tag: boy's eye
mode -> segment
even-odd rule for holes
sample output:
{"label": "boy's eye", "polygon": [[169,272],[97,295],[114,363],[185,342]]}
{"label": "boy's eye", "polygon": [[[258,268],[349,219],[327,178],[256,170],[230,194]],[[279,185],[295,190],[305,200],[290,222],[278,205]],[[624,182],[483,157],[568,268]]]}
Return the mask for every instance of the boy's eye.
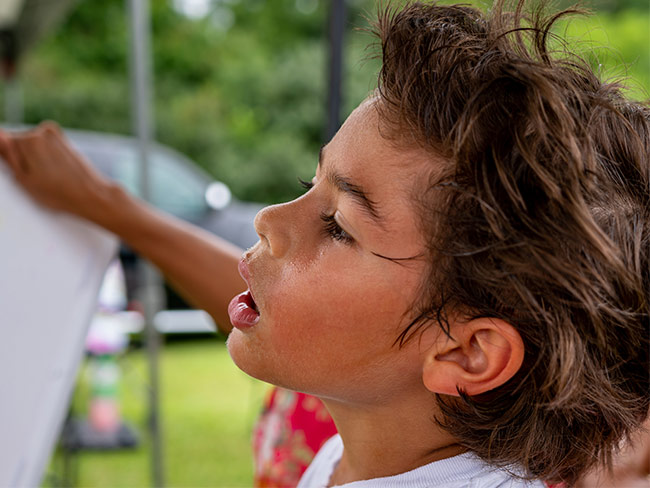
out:
{"label": "boy's eye", "polygon": [[335,240],[340,241],[346,244],[350,244],[354,241],[352,237],[344,230],[340,226],[336,221],[333,215],[321,214],[321,219],[324,223],[324,229],[326,234],[330,237]]}
{"label": "boy's eye", "polygon": [[[322,213],[320,217],[324,224],[324,231],[327,236],[335,240],[350,244],[355,240],[347,232],[340,227],[333,215]],[[303,188],[308,191],[314,187],[314,183],[310,181],[306,181],[298,177],[298,181]]]}

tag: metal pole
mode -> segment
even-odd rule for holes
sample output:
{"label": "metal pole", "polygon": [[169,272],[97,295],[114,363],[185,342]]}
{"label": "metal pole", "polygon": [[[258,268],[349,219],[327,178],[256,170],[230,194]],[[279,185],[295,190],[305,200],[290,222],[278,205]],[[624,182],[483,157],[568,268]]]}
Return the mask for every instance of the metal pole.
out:
{"label": "metal pole", "polygon": [[[153,133],[152,117],[152,87],[150,39],[150,17],[149,0],[128,0],[131,37],[131,67],[130,72],[131,86],[133,127],[138,140],[138,148],[141,165],[140,178],[141,196],[147,201],[151,201],[150,173],[149,168],[150,145]],[[149,369],[150,386],[149,395],[149,426],[152,448],[151,464],[152,485],[157,488],[164,487],[163,455],[159,405],[159,379],[158,356],[160,345],[160,337],[153,324],[153,317],[160,308],[161,302],[161,280],[159,275],[149,263],[143,261],[141,299],[144,307],[146,336],[146,345]]]}
{"label": "metal pole", "polygon": [[4,79],[5,87],[4,94],[5,102],[4,111],[5,121],[11,124],[23,124],[24,116],[23,94],[19,74],[19,64],[17,43],[15,33],[8,30],[0,30],[0,49],[2,78]]}
{"label": "metal pole", "polygon": [[10,124],[22,124],[24,120],[24,112],[22,87],[18,75],[14,74],[14,75],[5,79],[5,88],[4,92],[5,102],[5,121]]}
{"label": "metal pole", "polygon": [[346,13],[346,9],[345,0],[332,0],[331,4],[329,20],[329,74],[327,112],[327,124],[325,136],[326,143],[332,138],[341,125],[342,78],[343,64],[343,40],[345,27]]}

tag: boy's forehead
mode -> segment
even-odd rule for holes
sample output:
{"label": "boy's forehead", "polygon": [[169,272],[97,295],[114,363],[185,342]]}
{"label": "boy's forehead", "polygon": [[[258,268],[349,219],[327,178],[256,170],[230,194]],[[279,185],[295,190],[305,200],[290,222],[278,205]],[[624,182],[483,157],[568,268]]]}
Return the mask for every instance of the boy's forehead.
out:
{"label": "boy's forehead", "polygon": [[429,175],[442,167],[443,163],[440,157],[415,145],[408,146],[399,142],[399,137],[394,137],[393,130],[383,119],[378,108],[379,98],[368,98],[353,111],[330,143],[323,147],[319,156],[319,165],[322,170],[331,165],[351,171],[357,176],[363,179],[379,180],[377,183],[387,179],[393,182],[397,180],[410,183],[415,179],[420,181],[424,178],[429,179]]}
{"label": "boy's forehead", "polygon": [[[328,181],[333,188],[347,201],[355,203],[353,207],[344,206],[344,214],[358,225],[365,221],[369,226],[364,231],[372,236],[369,242],[373,252],[394,257],[413,256],[423,254],[423,236],[419,225],[420,217],[417,203],[425,185],[438,163],[424,149],[399,147],[393,139],[385,136],[380,115],[372,103],[364,102],[350,116],[329,144],[322,149],[317,178]],[[361,214],[350,213],[352,208],[360,210]]]}

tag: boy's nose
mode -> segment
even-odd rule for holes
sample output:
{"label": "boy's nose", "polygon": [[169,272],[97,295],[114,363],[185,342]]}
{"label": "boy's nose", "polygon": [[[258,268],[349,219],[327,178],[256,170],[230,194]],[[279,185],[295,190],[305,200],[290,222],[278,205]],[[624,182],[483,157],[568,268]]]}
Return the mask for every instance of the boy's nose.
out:
{"label": "boy's nose", "polygon": [[283,210],[287,203],[283,204],[273,205],[264,208],[257,213],[254,222],[255,229],[261,241],[267,245],[270,253],[274,258],[279,258],[285,255],[289,248],[290,242],[289,230],[290,222],[287,215]]}

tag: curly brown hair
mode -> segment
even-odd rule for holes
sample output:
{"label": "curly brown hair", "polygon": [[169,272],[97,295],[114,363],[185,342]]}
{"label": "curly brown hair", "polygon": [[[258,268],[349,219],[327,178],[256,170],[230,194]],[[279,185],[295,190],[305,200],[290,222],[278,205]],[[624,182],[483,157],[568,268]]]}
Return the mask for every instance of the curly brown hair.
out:
{"label": "curly brown hair", "polygon": [[375,28],[382,44],[383,65],[379,79],[380,114],[399,144],[415,144],[446,159],[444,175],[434,171],[418,200],[424,229],[428,232],[432,265],[418,316],[397,340],[401,345],[426,323],[436,322],[448,331],[447,317],[452,310],[473,317],[497,317],[515,325],[523,338],[526,354],[522,369],[505,385],[480,396],[436,397],[442,416],[437,420],[464,445],[492,464],[524,466],[527,476],[570,484],[597,462],[609,463],[615,446],[647,417],[650,404],[649,321],[650,295],[650,110],[648,105],[625,100],[617,83],[602,83],[589,66],[558,41],[561,51],[552,53],[549,44],[555,22],[575,9],[548,16],[539,8],[528,11],[521,0],[508,12],[503,0],[498,0],[487,14],[468,6],[409,3],[403,9],[383,8]]}

